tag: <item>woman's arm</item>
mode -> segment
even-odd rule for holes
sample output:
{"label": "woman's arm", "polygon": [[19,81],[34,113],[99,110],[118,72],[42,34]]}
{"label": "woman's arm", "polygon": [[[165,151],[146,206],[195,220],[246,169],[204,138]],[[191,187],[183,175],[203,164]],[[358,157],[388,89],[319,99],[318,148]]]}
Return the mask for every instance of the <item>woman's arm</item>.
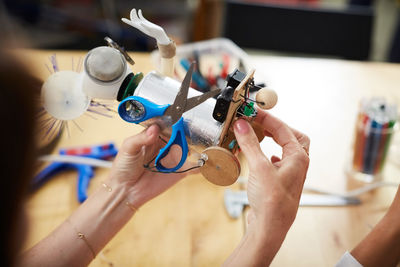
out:
{"label": "woman's arm", "polygon": [[[63,223],[48,236],[32,248],[23,254],[21,265],[24,266],[84,266],[89,264],[97,254],[108,242],[128,221],[135,212],[124,203],[127,201],[128,193],[126,185],[108,179],[105,183],[112,189],[110,192],[104,187],[99,188]],[[80,233],[84,235],[79,238]]]}
{"label": "woman's arm", "polygon": [[242,151],[248,160],[249,168],[249,178],[247,191],[250,208],[247,232],[238,246],[225,263],[226,266],[267,266],[272,262],[296,216],[301,194],[309,163],[308,152],[310,142],[307,136],[289,127],[278,119],[263,111],[259,110],[256,120],[263,126],[265,135],[273,138],[282,148],[282,160],[275,156],[269,160],[262,152],[257,138],[253,130],[245,120],[238,120],[234,126],[235,135]]}
{"label": "woman's arm", "polygon": [[[20,263],[23,266],[84,266],[89,264],[97,254],[130,219],[138,208],[149,200],[160,194],[179,180],[185,176],[181,174],[172,174],[166,175],[145,171],[143,163],[149,161],[160,148],[158,126],[151,126],[146,131],[125,140],[113,164],[109,178],[63,223],[48,236],[22,255]],[[169,160],[173,161],[172,156]]]}
{"label": "woman's arm", "polygon": [[364,239],[352,250],[351,254],[365,267],[382,266],[396,266],[400,261],[400,186],[393,202],[386,215],[382,219]]}

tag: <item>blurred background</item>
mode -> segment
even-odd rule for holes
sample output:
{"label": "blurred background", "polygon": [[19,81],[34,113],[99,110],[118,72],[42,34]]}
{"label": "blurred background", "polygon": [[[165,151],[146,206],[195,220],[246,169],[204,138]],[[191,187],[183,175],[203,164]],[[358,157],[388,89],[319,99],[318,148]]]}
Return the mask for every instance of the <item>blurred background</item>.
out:
{"label": "blurred background", "polygon": [[140,32],[121,22],[120,17],[129,17],[129,13],[132,8],[142,9],[145,17],[149,20],[164,27],[167,33],[179,44],[220,37],[228,37],[242,48],[261,51],[267,54],[276,54],[342,58],[354,60],[365,60],[395,62],[400,62],[400,24],[399,20],[400,0],[253,0],[249,1],[225,0],[117,0],[113,1],[101,0],[44,0],[40,1],[0,0],[0,22],[3,34],[23,40],[21,46],[48,49],[74,49],[87,50],[104,43],[103,36],[109,36],[127,49],[133,51],[151,51],[155,49],[156,43]]}

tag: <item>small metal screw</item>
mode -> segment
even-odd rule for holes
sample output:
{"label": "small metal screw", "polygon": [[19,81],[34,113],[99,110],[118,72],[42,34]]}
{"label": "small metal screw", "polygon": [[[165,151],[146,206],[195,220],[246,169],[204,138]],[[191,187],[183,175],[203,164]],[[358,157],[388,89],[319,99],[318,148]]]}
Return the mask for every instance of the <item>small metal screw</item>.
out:
{"label": "small metal screw", "polygon": [[208,155],[204,153],[202,153],[200,157],[202,159],[205,161],[209,160],[208,159]]}
{"label": "small metal screw", "polygon": [[199,166],[203,166],[206,162],[208,159],[208,158],[207,154],[204,153],[203,152],[198,160],[198,164]]}

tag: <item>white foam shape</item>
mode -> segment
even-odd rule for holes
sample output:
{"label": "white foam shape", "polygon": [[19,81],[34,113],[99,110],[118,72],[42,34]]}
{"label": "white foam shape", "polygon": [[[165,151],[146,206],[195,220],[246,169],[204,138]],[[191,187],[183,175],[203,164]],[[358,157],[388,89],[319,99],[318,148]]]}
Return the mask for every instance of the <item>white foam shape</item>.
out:
{"label": "white foam shape", "polygon": [[63,120],[72,120],[81,116],[88,109],[90,102],[89,98],[82,90],[80,74],[72,71],[60,71],[51,75],[42,86],[41,92],[41,96],[45,110],[56,119]]}

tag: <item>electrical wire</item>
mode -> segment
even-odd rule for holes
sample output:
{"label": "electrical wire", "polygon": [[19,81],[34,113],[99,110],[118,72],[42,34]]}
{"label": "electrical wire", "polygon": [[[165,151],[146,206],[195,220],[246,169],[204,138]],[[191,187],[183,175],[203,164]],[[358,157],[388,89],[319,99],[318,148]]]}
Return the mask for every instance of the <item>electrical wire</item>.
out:
{"label": "electrical wire", "polygon": [[[38,158],[38,160],[42,161],[55,162],[60,162],[77,164],[88,165],[96,167],[107,168],[111,168],[112,166],[112,161],[103,160],[86,157],[81,156],[61,155],[46,155]],[[171,172],[169,173],[182,173],[190,171],[201,167],[205,162],[203,162],[203,164],[200,164],[181,171],[177,171]],[[144,165],[144,168],[151,172],[166,173],[155,170],[155,167],[149,167],[150,163],[156,158],[153,158],[149,163]]]}
{"label": "electrical wire", "polygon": [[143,166],[147,169],[145,170],[147,170],[151,172],[160,173],[176,173],[176,174],[180,173],[184,173],[192,170],[195,169],[202,167],[202,165],[197,165],[181,171],[165,172],[159,171],[154,168],[156,167],[149,167],[148,164],[146,168],[146,165]]}
{"label": "electrical wire", "polygon": [[[204,160],[200,158],[199,161],[203,162],[202,163],[198,165],[191,167],[185,170],[179,171],[168,172],[164,172],[156,170],[156,167],[150,167],[150,164],[155,160],[157,156],[156,156],[152,158],[148,163],[143,165],[143,167],[147,170],[151,172],[160,173],[182,173],[187,172],[191,170],[196,169],[201,167],[205,164],[205,160]],[[166,144],[168,142],[160,136],[159,135],[159,139]]]}
{"label": "electrical wire", "polygon": [[[147,170],[151,172],[160,173],[184,173],[201,167],[205,164],[205,160],[200,158],[199,161],[203,162],[200,164],[189,168],[181,171],[165,172],[160,171],[156,170],[156,167],[150,167],[150,164],[157,158],[155,157],[148,162],[148,163],[143,165],[143,167]],[[159,138],[164,141],[161,137]]]}
{"label": "electrical wire", "polygon": [[247,100],[251,102],[255,102],[253,103],[264,105],[265,103],[266,102],[258,101],[254,100],[249,98],[250,97],[246,97],[242,95],[239,96],[243,97],[246,101]]}

